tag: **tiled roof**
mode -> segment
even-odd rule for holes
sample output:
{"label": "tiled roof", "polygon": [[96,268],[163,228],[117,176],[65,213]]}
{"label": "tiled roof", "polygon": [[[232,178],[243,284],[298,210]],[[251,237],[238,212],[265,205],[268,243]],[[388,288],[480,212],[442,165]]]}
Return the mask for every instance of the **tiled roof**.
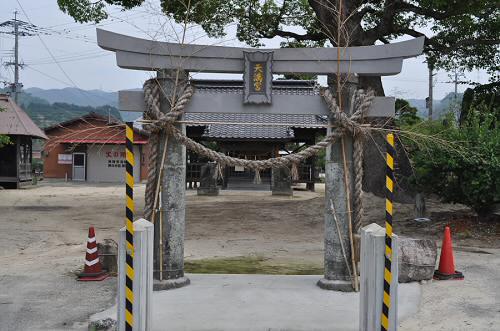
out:
{"label": "tiled roof", "polygon": [[21,135],[44,139],[48,139],[46,135],[31,119],[11,98],[4,94],[0,94],[0,134]]}
{"label": "tiled roof", "polygon": [[[294,133],[293,128],[321,128],[327,123],[327,119],[323,117],[314,115],[269,114],[221,113],[185,113],[185,121],[202,122],[247,123],[254,123],[257,125],[246,125],[206,124],[188,123],[187,126],[206,126],[205,132],[202,136],[206,138],[227,139],[289,139],[294,138]],[[290,126],[270,126],[258,125],[263,123],[268,124],[274,123],[279,124],[290,124]]]}
{"label": "tiled roof", "polygon": [[[272,95],[320,95],[320,88],[316,81],[294,80],[273,80],[272,85]],[[196,93],[220,93],[243,94],[243,80],[191,80],[191,82],[196,89]]]}

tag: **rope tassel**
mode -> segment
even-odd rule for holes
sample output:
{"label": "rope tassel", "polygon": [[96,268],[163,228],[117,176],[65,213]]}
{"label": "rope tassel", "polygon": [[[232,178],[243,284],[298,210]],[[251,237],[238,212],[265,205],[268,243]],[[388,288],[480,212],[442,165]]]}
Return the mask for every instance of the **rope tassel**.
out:
{"label": "rope tassel", "polygon": [[299,174],[298,167],[297,163],[292,163],[291,172],[291,177],[293,181],[298,181],[299,179]]}
{"label": "rope tassel", "polygon": [[258,169],[256,169],[255,172],[254,180],[254,184],[260,184],[262,183],[260,174],[260,170]]}

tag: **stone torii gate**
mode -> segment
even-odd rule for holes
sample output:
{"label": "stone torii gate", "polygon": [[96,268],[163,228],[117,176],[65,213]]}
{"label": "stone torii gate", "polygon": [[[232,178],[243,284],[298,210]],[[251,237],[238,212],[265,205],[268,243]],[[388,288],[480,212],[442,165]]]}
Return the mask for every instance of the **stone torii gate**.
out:
{"label": "stone torii gate", "polygon": [[[191,112],[276,114],[278,108],[280,114],[329,115],[329,107],[320,95],[288,95],[273,93],[272,82],[273,74],[307,74],[355,76],[376,76],[395,75],[400,73],[404,59],[420,55],[423,49],[424,37],[398,43],[377,46],[340,48],[340,59],[337,55],[337,48],[256,49],[218,46],[185,45],[141,39],[98,29],[97,34],[98,45],[102,48],[116,53],[117,65],[122,68],[137,70],[156,71],[164,93],[161,99],[161,112],[170,111],[168,96],[173,93],[175,79],[188,82],[188,73],[208,72],[213,73],[244,73],[242,93],[226,93],[214,94],[194,93],[185,110]],[[185,190],[186,153],[184,145],[170,138],[167,147],[167,156],[162,173],[162,200],[161,204],[162,224],[155,222],[154,269],[155,289],[159,290],[180,287],[190,283],[184,274]],[[340,141],[327,146],[326,162],[324,264],[324,278],[317,283],[321,288],[335,290],[352,291],[351,280],[341,249],[343,245],[347,256],[351,256],[348,210]],[[143,112],[146,108],[143,91],[119,91],[120,110]],[[395,99],[388,97],[375,97],[366,117],[393,117]],[[351,97],[357,89],[355,79],[349,79],[341,94],[343,109],[349,114]],[[352,137],[345,136],[344,142],[346,149],[347,175],[349,179],[352,175]],[[339,237],[330,207],[331,199],[335,204],[342,238]],[[175,126],[185,132],[185,125],[179,123]],[[160,139],[160,154],[164,147],[164,139]],[[352,178],[348,181],[352,189],[353,182]],[[330,119],[330,124],[335,125],[334,119]],[[163,235],[159,236],[160,227]]]}

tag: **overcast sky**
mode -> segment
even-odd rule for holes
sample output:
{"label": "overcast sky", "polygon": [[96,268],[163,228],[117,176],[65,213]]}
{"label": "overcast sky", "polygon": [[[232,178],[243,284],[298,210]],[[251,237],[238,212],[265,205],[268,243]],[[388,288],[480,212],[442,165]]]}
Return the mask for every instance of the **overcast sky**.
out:
{"label": "overcast sky", "polygon": [[[47,34],[20,38],[20,58],[25,65],[20,74],[20,81],[27,87],[53,88],[76,87],[89,90],[96,89],[111,91],[141,87],[144,80],[150,77],[152,73],[122,69],[117,67],[112,53],[101,49],[97,46],[95,33],[96,25],[75,23],[73,19],[59,10],[56,0],[2,0],[2,9],[0,16],[0,23],[13,18],[16,9],[19,19],[33,24],[43,29]],[[109,8],[110,18],[98,25],[103,29],[144,38],[174,41],[179,29],[166,22],[165,18],[157,13],[157,0],[148,0],[146,5],[130,11],[122,12],[117,8]],[[386,94],[406,98],[425,98],[428,94],[428,71],[423,56],[417,58],[405,60],[401,74],[383,78]],[[234,27],[229,27],[230,34],[223,40],[215,40],[204,37],[202,31],[195,27],[187,34],[187,41],[193,41],[200,44],[214,44],[232,46],[243,46],[234,39]],[[447,72],[439,71],[435,77],[434,99],[440,99],[455,89]],[[0,34],[0,59],[2,63],[12,61],[14,39],[12,35]],[[0,65],[0,81],[13,81],[13,68]],[[487,82],[487,75],[483,72],[476,71],[466,74],[467,78],[476,81]],[[280,40],[276,38],[266,43],[266,47],[278,47]],[[459,84],[458,91],[463,92],[467,86]]]}

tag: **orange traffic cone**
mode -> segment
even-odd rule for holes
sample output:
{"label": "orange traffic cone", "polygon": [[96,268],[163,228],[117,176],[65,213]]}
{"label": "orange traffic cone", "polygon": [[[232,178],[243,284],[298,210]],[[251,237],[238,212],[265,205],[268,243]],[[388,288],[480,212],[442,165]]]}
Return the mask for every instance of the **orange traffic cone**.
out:
{"label": "orange traffic cone", "polygon": [[447,279],[464,280],[464,275],[460,272],[455,270],[455,263],[452,244],[451,233],[449,226],[446,226],[445,229],[440,258],[439,267],[435,272],[433,278],[437,280],[449,280]]}
{"label": "orange traffic cone", "polygon": [[94,227],[90,227],[88,235],[87,246],[85,261],[84,269],[82,273],[78,277],[78,281],[101,281],[107,278],[108,274],[103,270],[99,258],[97,250],[97,246],[95,234]]}

